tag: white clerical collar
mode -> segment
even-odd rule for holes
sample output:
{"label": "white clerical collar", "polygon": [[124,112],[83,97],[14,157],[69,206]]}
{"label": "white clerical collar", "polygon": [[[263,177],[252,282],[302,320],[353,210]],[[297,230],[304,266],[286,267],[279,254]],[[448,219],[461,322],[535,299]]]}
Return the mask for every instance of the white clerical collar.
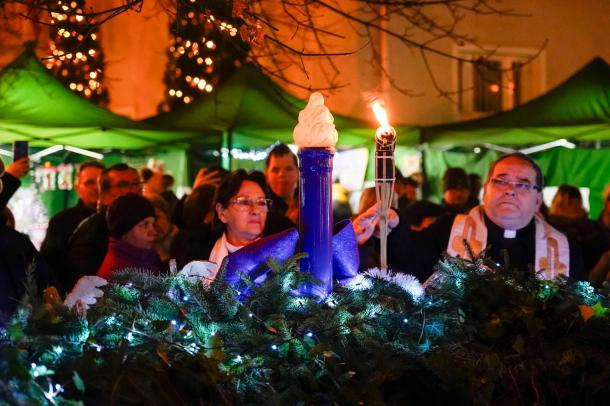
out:
{"label": "white clerical collar", "polygon": [[504,238],[508,239],[512,239],[516,238],[517,231],[516,230],[512,230],[506,229],[504,231]]}

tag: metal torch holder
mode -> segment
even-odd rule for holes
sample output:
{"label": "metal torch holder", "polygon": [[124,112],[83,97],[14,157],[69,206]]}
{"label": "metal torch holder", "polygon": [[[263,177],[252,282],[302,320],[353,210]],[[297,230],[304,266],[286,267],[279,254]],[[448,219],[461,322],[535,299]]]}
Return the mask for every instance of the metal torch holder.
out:
{"label": "metal torch holder", "polygon": [[391,127],[385,128],[378,128],[376,134],[375,167],[375,184],[376,196],[378,204],[379,226],[380,252],[380,268],[386,270],[387,268],[387,247],[388,225],[388,218],[389,210],[391,205],[395,179],[394,151],[396,138],[396,131]]}

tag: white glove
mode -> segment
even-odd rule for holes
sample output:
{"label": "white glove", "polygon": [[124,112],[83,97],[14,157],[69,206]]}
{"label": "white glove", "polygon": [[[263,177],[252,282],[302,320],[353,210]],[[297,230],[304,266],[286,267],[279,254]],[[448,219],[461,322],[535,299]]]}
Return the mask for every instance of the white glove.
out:
{"label": "white glove", "polygon": [[208,285],[215,277],[218,271],[218,266],[215,262],[196,260],[190,262],[184,266],[182,270],[177,274],[192,281],[196,281],[200,280],[204,285]]}
{"label": "white glove", "polygon": [[67,296],[63,304],[72,309],[79,301],[83,309],[88,309],[90,305],[96,304],[97,299],[103,296],[103,291],[97,288],[107,284],[106,280],[100,277],[92,275],[88,275],[80,278],[72,290]]}
{"label": "white glove", "polygon": [[[360,245],[364,244],[373,234],[375,232],[379,222],[378,204],[376,203],[357,217],[353,222],[354,227],[358,243]],[[388,213],[388,227],[390,231],[399,224],[399,216],[391,207]]]}

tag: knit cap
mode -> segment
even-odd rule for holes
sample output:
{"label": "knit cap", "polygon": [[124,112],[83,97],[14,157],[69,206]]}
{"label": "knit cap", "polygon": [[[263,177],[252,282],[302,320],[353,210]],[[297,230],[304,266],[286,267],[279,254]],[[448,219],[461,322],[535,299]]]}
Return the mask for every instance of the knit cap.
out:
{"label": "knit cap", "polygon": [[147,199],[140,195],[131,193],[118,197],[109,208],[106,215],[106,220],[110,236],[119,239],[128,232],[141,221],[149,217],[155,217],[155,210],[153,206]]}

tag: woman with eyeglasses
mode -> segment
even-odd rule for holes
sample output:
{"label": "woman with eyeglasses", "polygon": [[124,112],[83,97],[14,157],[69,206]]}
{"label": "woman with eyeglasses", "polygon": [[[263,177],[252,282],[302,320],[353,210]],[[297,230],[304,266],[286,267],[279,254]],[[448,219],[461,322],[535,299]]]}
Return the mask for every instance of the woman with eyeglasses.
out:
{"label": "woman with eyeglasses", "polygon": [[217,189],[213,206],[215,212],[213,221],[211,225],[203,223],[195,227],[180,232],[172,244],[172,257],[176,259],[179,270],[191,260],[208,260],[220,266],[224,258],[229,254],[255,241],[261,237],[281,231],[294,226],[290,220],[284,216],[273,214],[269,212],[272,202],[265,194],[265,182],[264,175],[260,172],[254,171],[249,173],[242,169],[234,171],[225,178]]}

